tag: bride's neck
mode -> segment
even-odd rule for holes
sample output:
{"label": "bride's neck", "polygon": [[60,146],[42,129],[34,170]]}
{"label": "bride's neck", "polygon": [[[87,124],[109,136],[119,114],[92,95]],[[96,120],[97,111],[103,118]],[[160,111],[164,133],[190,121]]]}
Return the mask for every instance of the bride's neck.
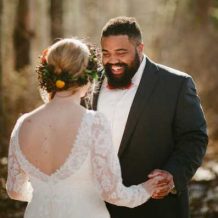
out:
{"label": "bride's neck", "polygon": [[80,92],[72,93],[72,90],[68,90],[64,91],[56,92],[53,99],[51,100],[56,101],[62,101],[69,102],[67,101],[74,102],[76,104],[80,104],[81,98],[81,94]]}

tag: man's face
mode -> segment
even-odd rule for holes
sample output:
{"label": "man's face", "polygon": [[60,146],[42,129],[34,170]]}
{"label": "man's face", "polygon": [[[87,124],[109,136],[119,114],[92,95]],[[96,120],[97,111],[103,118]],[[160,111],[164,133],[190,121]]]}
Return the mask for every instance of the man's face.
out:
{"label": "man's face", "polygon": [[136,43],[130,41],[127,35],[117,35],[119,36],[114,36],[102,37],[101,43],[102,49],[102,60],[105,70],[106,75],[108,79],[108,84],[116,88],[121,88],[126,86],[131,83],[132,78],[138,69],[142,58],[143,44],[136,45]]}

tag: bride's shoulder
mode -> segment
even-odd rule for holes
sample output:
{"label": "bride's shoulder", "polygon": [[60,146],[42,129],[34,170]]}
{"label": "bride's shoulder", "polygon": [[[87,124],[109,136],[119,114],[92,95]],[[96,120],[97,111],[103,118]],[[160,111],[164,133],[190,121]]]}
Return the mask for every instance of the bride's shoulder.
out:
{"label": "bride's shoulder", "polygon": [[19,130],[27,116],[28,116],[28,113],[23,113],[25,114],[20,114],[20,115],[16,121],[16,122],[12,131],[11,136],[12,137],[18,134],[15,133],[19,132]]}
{"label": "bride's shoulder", "polygon": [[25,113],[21,114],[18,118],[15,125],[15,129],[20,128],[22,125],[23,127],[23,124],[30,121],[33,117],[37,116],[37,115],[40,111],[41,109],[42,111],[43,106],[41,106],[37,108],[32,111]]}

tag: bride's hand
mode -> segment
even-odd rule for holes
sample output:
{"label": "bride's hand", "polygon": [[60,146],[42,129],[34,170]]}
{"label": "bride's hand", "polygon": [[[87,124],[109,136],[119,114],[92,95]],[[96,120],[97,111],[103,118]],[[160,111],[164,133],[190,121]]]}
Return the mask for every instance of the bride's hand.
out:
{"label": "bride's hand", "polygon": [[163,188],[167,187],[167,183],[164,181],[164,177],[160,176],[155,176],[157,177],[154,177],[148,180],[144,183],[144,187],[148,193],[152,196],[160,189],[165,189]]}
{"label": "bride's hand", "polygon": [[148,175],[149,179],[154,178],[158,176],[163,178],[161,179],[163,180],[159,181],[159,185],[157,186],[155,191],[152,196],[153,199],[161,199],[168,195],[172,190],[174,187],[174,183],[172,174],[171,174],[167,171],[156,169]]}

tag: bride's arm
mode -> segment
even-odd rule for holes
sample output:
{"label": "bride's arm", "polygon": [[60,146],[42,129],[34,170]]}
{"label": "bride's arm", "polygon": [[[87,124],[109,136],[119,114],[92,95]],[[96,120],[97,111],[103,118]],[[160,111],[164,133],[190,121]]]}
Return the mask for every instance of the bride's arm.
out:
{"label": "bride's arm", "polygon": [[32,193],[32,189],[31,185],[29,181],[29,177],[21,167],[19,162],[17,158],[16,151],[17,141],[16,136],[17,138],[17,132],[19,119],[12,133],[10,141],[8,159],[8,174],[6,186],[7,192],[10,198],[21,201],[30,201]]}
{"label": "bride's arm", "polygon": [[129,187],[125,187],[122,183],[121,170],[119,162],[118,157],[113,148],[112,141],[111,130],[110,132],[109,124],[105,117],[101,113],[96,113],[95,120],[92,129],[92,136],[91,134],[92,142],[92,152],[91,152],[93,172],[97,185],[97,187],[103,199],[108,202],[114,204],[121,206],[131,207],[135,207],[140,205],[148,200],[153,192],[155,186],[157,182],[157,179],[151,180],[139,185],[133,185]]}

